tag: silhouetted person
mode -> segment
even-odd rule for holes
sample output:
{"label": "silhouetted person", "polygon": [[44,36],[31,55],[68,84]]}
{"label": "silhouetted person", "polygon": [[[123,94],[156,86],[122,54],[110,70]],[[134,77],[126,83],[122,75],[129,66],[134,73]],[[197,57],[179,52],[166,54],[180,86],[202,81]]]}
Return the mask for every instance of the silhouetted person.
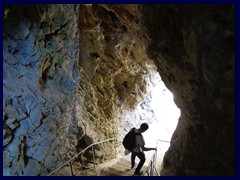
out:
{"label": "silhouetted person", "polygon": [[136,148],[134,148],[131,152],[131,168],[133,169],[135,165],[135,161],[136,155],[140,160],[140,161],[136,168],[134,172],[134,175],[141,175],[142,173],[140,171],[145,161],[146,160],[145,155],[143,151],[156,150],[156,148],[149,148],[145,147],[145,142],[143,137],[141,133],[145,132],[149,127],[147,123],[142,123],[139,129],[136,128],[134,129],[135,133],[139,133],[136,136]]}

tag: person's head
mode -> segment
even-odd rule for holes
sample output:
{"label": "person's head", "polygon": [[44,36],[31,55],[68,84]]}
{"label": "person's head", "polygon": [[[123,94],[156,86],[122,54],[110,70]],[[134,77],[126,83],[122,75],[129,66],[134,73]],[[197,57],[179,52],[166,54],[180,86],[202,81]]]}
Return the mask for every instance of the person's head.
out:
{"label": "person's head", "polygon": [[143,132],[145,132],[149,127],[147,123],[142,123],[140,127],[140,131]]}

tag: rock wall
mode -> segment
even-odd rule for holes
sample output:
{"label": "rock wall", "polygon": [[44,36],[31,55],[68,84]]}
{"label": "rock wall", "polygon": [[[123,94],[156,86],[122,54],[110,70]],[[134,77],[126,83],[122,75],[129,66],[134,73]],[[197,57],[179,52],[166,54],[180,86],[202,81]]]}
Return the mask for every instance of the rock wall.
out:
{"label": "rock wall", "polygon": [[176,5],[172,6],[168,5],[150,6],[143,7],[146,28],[151,40],[147,52],[148,56],[155,61],[162,79],[169,90],[173,92],[176,104],[181,110],[181,116],[176,130],[172,138],[170,147],[164,158],[162,175],[234,175],[235,171],[235,31],[234,6],[230,5]]}
{"label": "rock wall", "polygon": [[[150,87],[154,85],[154,75],[152,71],[156,72],[156,68],[151,60],[147,58],[144,43],[141,39],[142,34],[139,28],[139,17],[136,17],[137,24],[132,24],[125,16],[133,17],[138,11],[138,6],[113,6],[114,10],[107,6],[59,5],[5,5],[4,10],[3,89],[3,113],[4,125],[3,132],[4,138],[3,142],[4,148],[3,152],[4,162],[4,175],[45,175],[63,163],[94,142],[117,136],[118,151],[122,150],[121,140],[124,134],[131,126],[141,124],[138,120],[141,116],[134,112],[134,108],[147,96]],[[114,153],[111,144],[107,143],[96,147],[96,160],[100,162],[113,157]],[[83,169],[92,162],[92,151],[90,150],[78,159]],[[119,13],[125,7],[124,19],[117,17],[115,10]],[[148,122],[154,114],[150,113]],[[152,82],[148,83],[151,78]],[[143,105],[142,109],[147,106]]]}
{"label": "rock wall", "polygon": [[3,67],[3,105],[4,127],[3,131],[4,135],[4,149],[3,153],[4,161],[4,175],[43,175],[47,174],[47,170],[51,169],[61,164],[64,159],[72,155],[67,153],[74,151],[77,143],[77,139],[81,137],[83,132],[83,126],[77,123],[75,115],[81,104],[76,102],[81,100],[77,95],[77,89],[79,81],[78,56],[78,51],[79,45],[78,40],[79,36],[77,26],[77,13],[73,6],[49,5],[6,5],[4,10],[5,14],[4,18]]}
{"label": "rock wall", "polygon": [[[124,134],[132,126],[139,125],[143,121],[151,122],[154,118],[154,114],[150,110],[146,100],[151,88],[155,83],[155,72],[158,71],[167,87],[174,95],[175,103],[181,110],[181,115],[178,126],[172,138],[170,147],[164,158],[162,175],[234,175],[235,171],[235,107],[234,36],[234,7],[229,5],[90,5],[5,5],[4,10],[3,59],[3,117],[4,123],[3,130],[4,140],[3,159],[4,175],[45,175],[92,143],[112,137],[117,137],[117,152],[121,152],[121,140]],[[96,158],[98,162],[105,161],[106,157],[111,158],[114,154],[110,143],[96,147]],[[89,151],[78,159],[82,168],[92,163],[92,152]],[[136,110],[140,106],[148,114],[143,118]]]}

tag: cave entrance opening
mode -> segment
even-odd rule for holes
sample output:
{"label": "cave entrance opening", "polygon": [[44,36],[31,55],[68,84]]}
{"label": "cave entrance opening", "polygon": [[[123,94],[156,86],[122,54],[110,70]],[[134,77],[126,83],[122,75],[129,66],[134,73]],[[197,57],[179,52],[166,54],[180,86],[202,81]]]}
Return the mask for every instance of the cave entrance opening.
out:
{"label": "cave entrance opening", "polygon": [[[169,147],[170,143],[159,141],[156,144],[157,140],[162,140],[170,142],[172,136],[177,126],[179,117],[180,117],[180,110],[176,105],[174,101],[174,97],[170,90],[166,87],[159,74],[156,70],[152,72],[150,73],[155,73],[154,78],[155,76],[154,82],[155,81],[154,85],[150,90],[150,92],[148,96],[149,102],[148,108],[152,112],[152,116],[153,118],[152,123],[149,123],[149,130],[144,133],[143,134],[145,140],[146,146],[147,147],[154,147],[158,144],[158,155],[157,153],[159,167],[163,159],[165,153]],[[146,153],[146,155],[150,156],[153,154],[151,153]]]}

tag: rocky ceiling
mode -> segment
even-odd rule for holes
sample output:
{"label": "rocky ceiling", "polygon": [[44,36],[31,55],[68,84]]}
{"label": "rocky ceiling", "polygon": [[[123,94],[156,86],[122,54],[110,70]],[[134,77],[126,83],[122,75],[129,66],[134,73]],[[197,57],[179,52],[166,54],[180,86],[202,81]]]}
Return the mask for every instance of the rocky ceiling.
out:
{"label": "rocky ceiling", "polygon": [[[128,128],[139,123],[139,117],[134,113],[134,109],[148,94],[150,87],[154,85],[152,72],[157,70],[166,86],[174,95],[174,101],[181,111],[178,125],[172,137],[170,147],[164,156],[162,175],[235,175],[235,169],[235,9],[234,5],[83,5],[58,5],[5,5],[4,10],[3,55],[3,169],[4,175],[45,175],[92,143],[101,140],[113,137],[117,138],[118,153],[121,149],[121,138]],[[102,146],[98,148],[96,157],[99,162],[106,161],[103,151],[108,157],[113,157],[113,152],[109,146]],[[82,165],[90,157],[92,152],[88,153],[79,159]]]}

